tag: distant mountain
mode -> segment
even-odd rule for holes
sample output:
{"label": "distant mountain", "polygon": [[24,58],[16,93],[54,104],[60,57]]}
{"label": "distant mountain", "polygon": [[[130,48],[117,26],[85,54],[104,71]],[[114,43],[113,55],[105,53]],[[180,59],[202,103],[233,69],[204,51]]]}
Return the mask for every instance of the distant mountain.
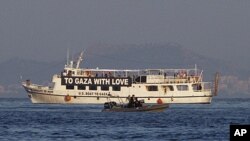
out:
{"label": "distant mountain", "polygon": [[[184,48],[177,44],[168,43],[170,44],[144,44],[140,45],[132,44],[119,45],[99,44],[94,45],[90,48],[85,51],[83,64],[82,62],[81,67],[88,68],[97,68],[95,67],[104,68],[129,69],[156,68],[194,68],[195,64],[201,69],[203,69],[205,74],[211,75],[218,71],[225,75],[234,75],[246,77],[249,77],[249,70],[242,70],[239,68],[235,68],[232,64],[211,58],[209,58],[202,56]],[[66,60],[55,62],[40,62],[29,60],[24,60],[19,58],[15,58],[0,64],[1,66],[0,73],[2,77],[0,83],[5,84],[9,84],[18,83],[21,75],[25,79],[30,79],[41,82],[48,80],[50,80],[51,76],[56,73],[60,73],[62,70],[66,62]]]}
{"label": "distant mountain", "polygon": [[49,83],[53,74],[60,72],[63,68],[64,65],[63,62],[38,62],[30,60],[24,60],[19,58],[16,58],[9,60],[0,64],[1,66],[0,72],[1,76],[0,81],[0,97],[23,97],[27,95],[24,95],[25,91],[24,90],[21,86],[21,81],[23,81],[27,79],[31,79],[32,81],[36,83],[41,84]]}
{"label": "distant mountain", "polygon": [[1,83],[6,84],[12,84],[19,83],[22,76],[23,79],[32,79],[38,81],[47,80],[51,78],[49,77],[58,71],[62,70],[64,65],[63,66],[62,62],[40,62],[29,60],[23,60],[18,58],[14,58],[14,59],[9,60],[0,64],[1,66],[0,73],[2,77],[1,79]]}
{"label": "distant mountain", "polygon": [[[113,45],[107,44],[97,44],[93,45],[85,51],[84,58],[84,62],[80,65],[85,68],[105,68],[128,69],[157,68],[194,68],[196,63],[199,68],[204,70],[205,78],[210,78],[207,80],[211,81],[215,72],[221,72],[222,75],[235,75],[239,77],[246,78],[248,79],[250,74],[248,70],[242,70],[236,67],[232,64],[211,58],[204,57],[189,50],[185,49],[177,44],[170,43],[166,44],[143,44],[139,45],[133,44]],[[8,87],[10,85],[15,85],[19,86],[20,80],[20,75],[24,79],[30,79],[34,82],[41,84],[47,83],[50,81],[53,74],[61,72],[66,62],[65,60],[60,61],[56,62],[40,62],[29,60],[24,60],[19,58],[15,58],[0,64],[1,66],[0,72],[1,76],[0,82],[0,86]],[[3,88],[1,88],[1,90],[3,93]],[[14,89],[11,86],[10,89]]]}
{"label": "distant mountain", "polygon": [[241,69],[232,64],[211,58],[209,58],[202,56],[184,48],[178,44],[172,43],[166,44],[143,44],[139,45],[133,44],[118,45],[100,44],[93,45],[86,53],[86,62],[84,65],[91,67],[96,67],[107,68],[111,67],[120,68],[136,68],[134,69],[143,68],[194,68],[195,64],[200,68],[204,70],[205,74],[212,75],[216,72],[220,72],[224,75],[236,75],[245,77],[245,76],[250,74],[249,71]]}

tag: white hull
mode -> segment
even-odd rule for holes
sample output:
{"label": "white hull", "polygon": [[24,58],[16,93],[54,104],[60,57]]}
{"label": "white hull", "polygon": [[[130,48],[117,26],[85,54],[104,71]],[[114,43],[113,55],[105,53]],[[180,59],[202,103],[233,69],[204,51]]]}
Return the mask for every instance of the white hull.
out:
{"label": "white hull", "polygon": [[[102,96],[98,97],[94,96],[71,96],[70,100],[68,101],[65,100],[65,96],[63,95],[42,94],[35,93],[29,93],[29,97],[31,98],[32,103],[51,104],[102,104],[106,102],[107,102],[108,98],[109,97]],[[160,97],[138,97],[138,99],[144,99],[144,102],[147,103],[157,103],[157,99],[161,99],[163,103],[167,103],[171,104],[175,103],[182,104],[207,104],[211,103],[212,98],[211,94],[210,96],[178,96],[172,97],[168,96]],[[122,102],[126,103],[128,102],[127,97],[121,97],[118,99],[119,98],[109,98],[111,101],[120,102],[119,100],[120,100],[121,98]]]}

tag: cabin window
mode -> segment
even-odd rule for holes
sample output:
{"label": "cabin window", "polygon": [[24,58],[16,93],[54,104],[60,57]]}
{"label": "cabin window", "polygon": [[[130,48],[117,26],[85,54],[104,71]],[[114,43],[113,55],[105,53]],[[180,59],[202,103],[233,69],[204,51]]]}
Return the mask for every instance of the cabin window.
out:
{"label": "cabin window", "polygon": [[89,90],[97,90],[97,86],[95,85],[91,85],[93,86],[89,86]]}
{"label": "cabin window", "polygon": [[136,82],[145,83],[147,78],[145,77],[147,76],[140,76],[136,78],[135,79]]}
{"label": "cabin window", "polygon": [[66,89],[71,90],[75,89],[74,88],[74,85],[66,85]]}
{"label": "cabin window", "polygon": [[188,85],[177,85],[178,92],[179,91],[188,91]]}
{"label": "cabin window", "polygon": [[115,91],[121,91],[121,86],[112,86],[112,90]]}
{"label": "cabin window", "polygon": [[78,90],[86,90],[86,86],[82,85],[78,85]]}
{"label": "cabin window", "polygon": [[174,87],[171,85],[167,85],[169,86],[162,86],[162,87],[165,92],[170,91],[174,91]]}
{"label": "cabin window", "polygon": [[194,91],[201,91],[202,89],[202,88],[201,84],[193,84],[192,86]]}
{"label": "cabin window", "polygon": [[109,91],[109,86],[101,86],[101,90],[104,91]]}
{"label": "cabin window", "polygon": [[146,87],[148,91],[158,91],[158,86],[148,86]]}
{"label": "cabin window", "polygon": [[174,87],[172,86],[167,86],[167,88],[166,86],[167,90],[172,91],[174,91]]}

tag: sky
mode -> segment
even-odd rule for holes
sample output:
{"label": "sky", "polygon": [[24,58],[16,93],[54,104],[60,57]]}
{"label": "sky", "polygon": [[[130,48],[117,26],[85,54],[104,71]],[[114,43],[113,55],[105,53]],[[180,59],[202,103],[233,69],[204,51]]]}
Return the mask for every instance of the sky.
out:
{"label": "sky", "polygon": [[171,42],[180,44],[184,48],[191,50],[205,56],[228,61],[243,66],[250,66],[250,45],[250,0],[0,0],[0,63],[13,58],[30,59],[44,61],[56,61],[65,59],[67,48],[75,50],[88,49],[95,43],[122,44],[168,43]]}

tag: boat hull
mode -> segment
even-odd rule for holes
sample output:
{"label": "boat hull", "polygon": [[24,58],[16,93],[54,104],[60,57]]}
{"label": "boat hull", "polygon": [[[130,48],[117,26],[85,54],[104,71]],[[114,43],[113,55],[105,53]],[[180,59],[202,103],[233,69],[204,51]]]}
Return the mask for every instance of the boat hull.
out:
{"label": "boat hull", "polygon": [[127,108],[117,107],[109,109],[103,109],[102,112],[162,112],[167,108],[169,107],[169,104],[157,104],[155,105],[147,105],[142,107],[132,108]]}
{"label": "boat hull", "polygon": [[[121,99],[123,101],[121,102],[127,103],[128,101],[127,97],[112,98],[105,96],[75,96],[51,94],[37,93],[28,93],[28,95],[33,103],[50,104],[102,104],[108,101],[106,100],[109,98],[113,101],[119,103]],[[174,96],[176,97],[170,96],[148,97],[138,97],[138,99],[143,99],[145,103],[157,103],[157,102],[160,98],[163,103],[176,104],[207,104],[211,103],[212,97],[212,95],[205,95],[203,96]]]}

